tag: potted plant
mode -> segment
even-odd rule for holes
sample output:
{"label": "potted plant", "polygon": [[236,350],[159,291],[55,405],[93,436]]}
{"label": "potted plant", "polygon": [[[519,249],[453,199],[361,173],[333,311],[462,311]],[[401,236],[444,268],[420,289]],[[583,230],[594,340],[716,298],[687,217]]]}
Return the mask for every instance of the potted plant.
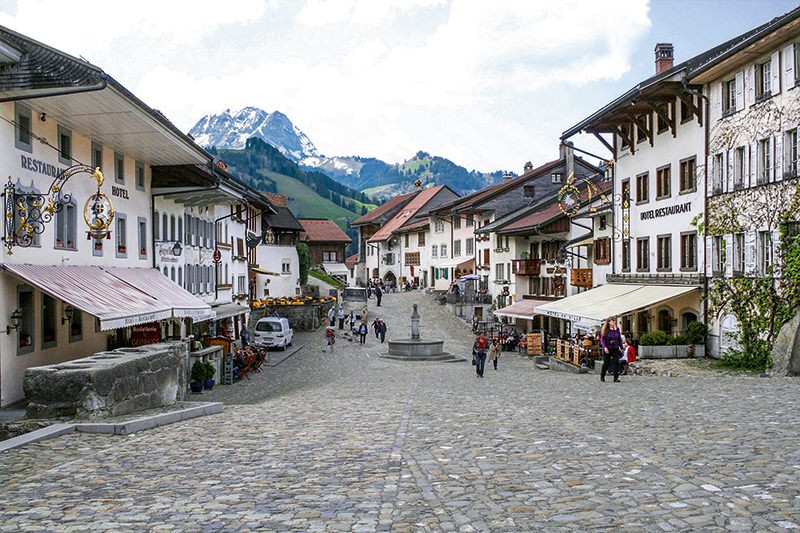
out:
{"label": "potted plant", "polygon": [[190,376],[190,388],[193,393],[200,394],[203,389],[203,384],[206,374],[205,364],[198,358],[191,367]]}
{"label": "potted plant", "polygon": [[122,254],[126,253],[126,245],[123,243],[122,243],[118,245],[118,252]]}
{"label": "potted plant", "polygon": [[208,361],[203,363],[205,372],[204,375],[203,388],[206,390],[212,390],[215,383],[214,377],[216,369],[212,363]]}

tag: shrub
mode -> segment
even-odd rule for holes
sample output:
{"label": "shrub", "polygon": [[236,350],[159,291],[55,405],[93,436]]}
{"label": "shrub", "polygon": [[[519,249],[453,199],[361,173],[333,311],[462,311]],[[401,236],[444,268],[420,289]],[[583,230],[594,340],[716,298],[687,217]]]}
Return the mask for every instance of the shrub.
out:
{"label": "shrub", "polygon": [[685,345],[690,344],[687,337],[685,336],[673,336],[675,337],[670,337],[667,342],[667,344],[672,346],[677,345]]}
{"label": "shrub", "polygon": [[190,378],[192,382],[200,382],[204,381],[206,372],[205,366],[203,362],[198,358],[191,367]]}
{"label": "shrub", "polygon": [[214,365],[210,362],[207,361],[203,363],[205,372],[204,375],[204,380],[209,380],[213,379],[216,371]]}
{"label": "shrub", "polygon": [[666,345],[671,337],[665,331],[657,330],[651,333],[647,333],[642,335],[639,341],[640,345],[649,346],[653,346]]}
{"label": "shrub", "polygon": [[688,324],[685,333],[687,344],[704,344],[708,331],[708,326],[702,322],[695,321]]}

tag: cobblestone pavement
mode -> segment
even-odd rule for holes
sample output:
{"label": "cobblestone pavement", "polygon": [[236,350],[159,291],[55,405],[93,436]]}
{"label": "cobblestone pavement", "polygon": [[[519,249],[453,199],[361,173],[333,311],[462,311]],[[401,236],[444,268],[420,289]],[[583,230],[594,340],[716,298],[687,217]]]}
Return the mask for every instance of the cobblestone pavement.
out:
{"label": "cobblestone pavement", "polygon": [[[377,358],[382,347],[371,334],[365,346],[340,339],[333,354],[321,352],[322,332],[297,335],[297,351],[246,381],[216,388],[201,399],[225,401],[225,412],[127,436],[74,434],[17,449],[0,455],[0,531],[151,531],[516,531],[779,531],[800,526],[800,420],[797,379],[733,376],[709,371],[671,377],[654,375],[622,376],[622,383],[601,383],[596,375],[537,370],[529,359],[512,354],[502,354],[498,371],[489,368],[480,380],[469,363],[414,363]],[[420,302],[424,338],[442,337],[449,352],[467,354],[470,341],[465,325],[419,293],[387,294],[377,313],[388,321],[389,337],[408,336],[412,301]]]}

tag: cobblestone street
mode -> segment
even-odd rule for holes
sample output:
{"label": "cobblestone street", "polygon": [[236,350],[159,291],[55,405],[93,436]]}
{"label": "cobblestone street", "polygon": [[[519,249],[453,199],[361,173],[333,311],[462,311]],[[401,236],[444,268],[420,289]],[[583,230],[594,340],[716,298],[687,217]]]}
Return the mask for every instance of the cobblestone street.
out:
{"label": "cobblestone street", "polygon": [[[322,353],[322,331],[297,334],[293,351],[271,353],[270,365],[251,379],[202,394],[202,401],[224,401],[224,412],[126,436],[74,434],[13,450],[0,456],[0,531],[170,530],[185,531],[573,531],[617,529],[631,531],[778,531],[800,527],[800,419],[797,378],[763,378],[704,372],[676,376],[622,376],[622,383],[601,383],[596,375],[537,370],[532,361],[514,354],[502,354],[497,372],[487,365],[486,378],[478,380],[470,363],[402,362],[377,357],[388,349],[369,334],[366,346],[339,338],[334,353]],[[423,339],[444,338],[446,351],[466,357],[472,339],[465,324],[420,293],[387,294],[380,309],[370,302],[370,322],[376,314],[388,321],[388,338],[409,337],[411,303],[420,303]]]}

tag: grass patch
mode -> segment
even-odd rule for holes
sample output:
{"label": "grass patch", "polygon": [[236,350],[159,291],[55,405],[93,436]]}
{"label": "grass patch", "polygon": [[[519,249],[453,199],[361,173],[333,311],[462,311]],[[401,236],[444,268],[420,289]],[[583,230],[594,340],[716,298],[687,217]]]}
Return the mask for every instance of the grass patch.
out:
{"label": "grass patch", "polygon": [[335,287],[340,290],[344,290],[345,284],[331,277],[325,273],[315,270],[309,270],[308,274],[310,278],[314,278],[329,284]]}

